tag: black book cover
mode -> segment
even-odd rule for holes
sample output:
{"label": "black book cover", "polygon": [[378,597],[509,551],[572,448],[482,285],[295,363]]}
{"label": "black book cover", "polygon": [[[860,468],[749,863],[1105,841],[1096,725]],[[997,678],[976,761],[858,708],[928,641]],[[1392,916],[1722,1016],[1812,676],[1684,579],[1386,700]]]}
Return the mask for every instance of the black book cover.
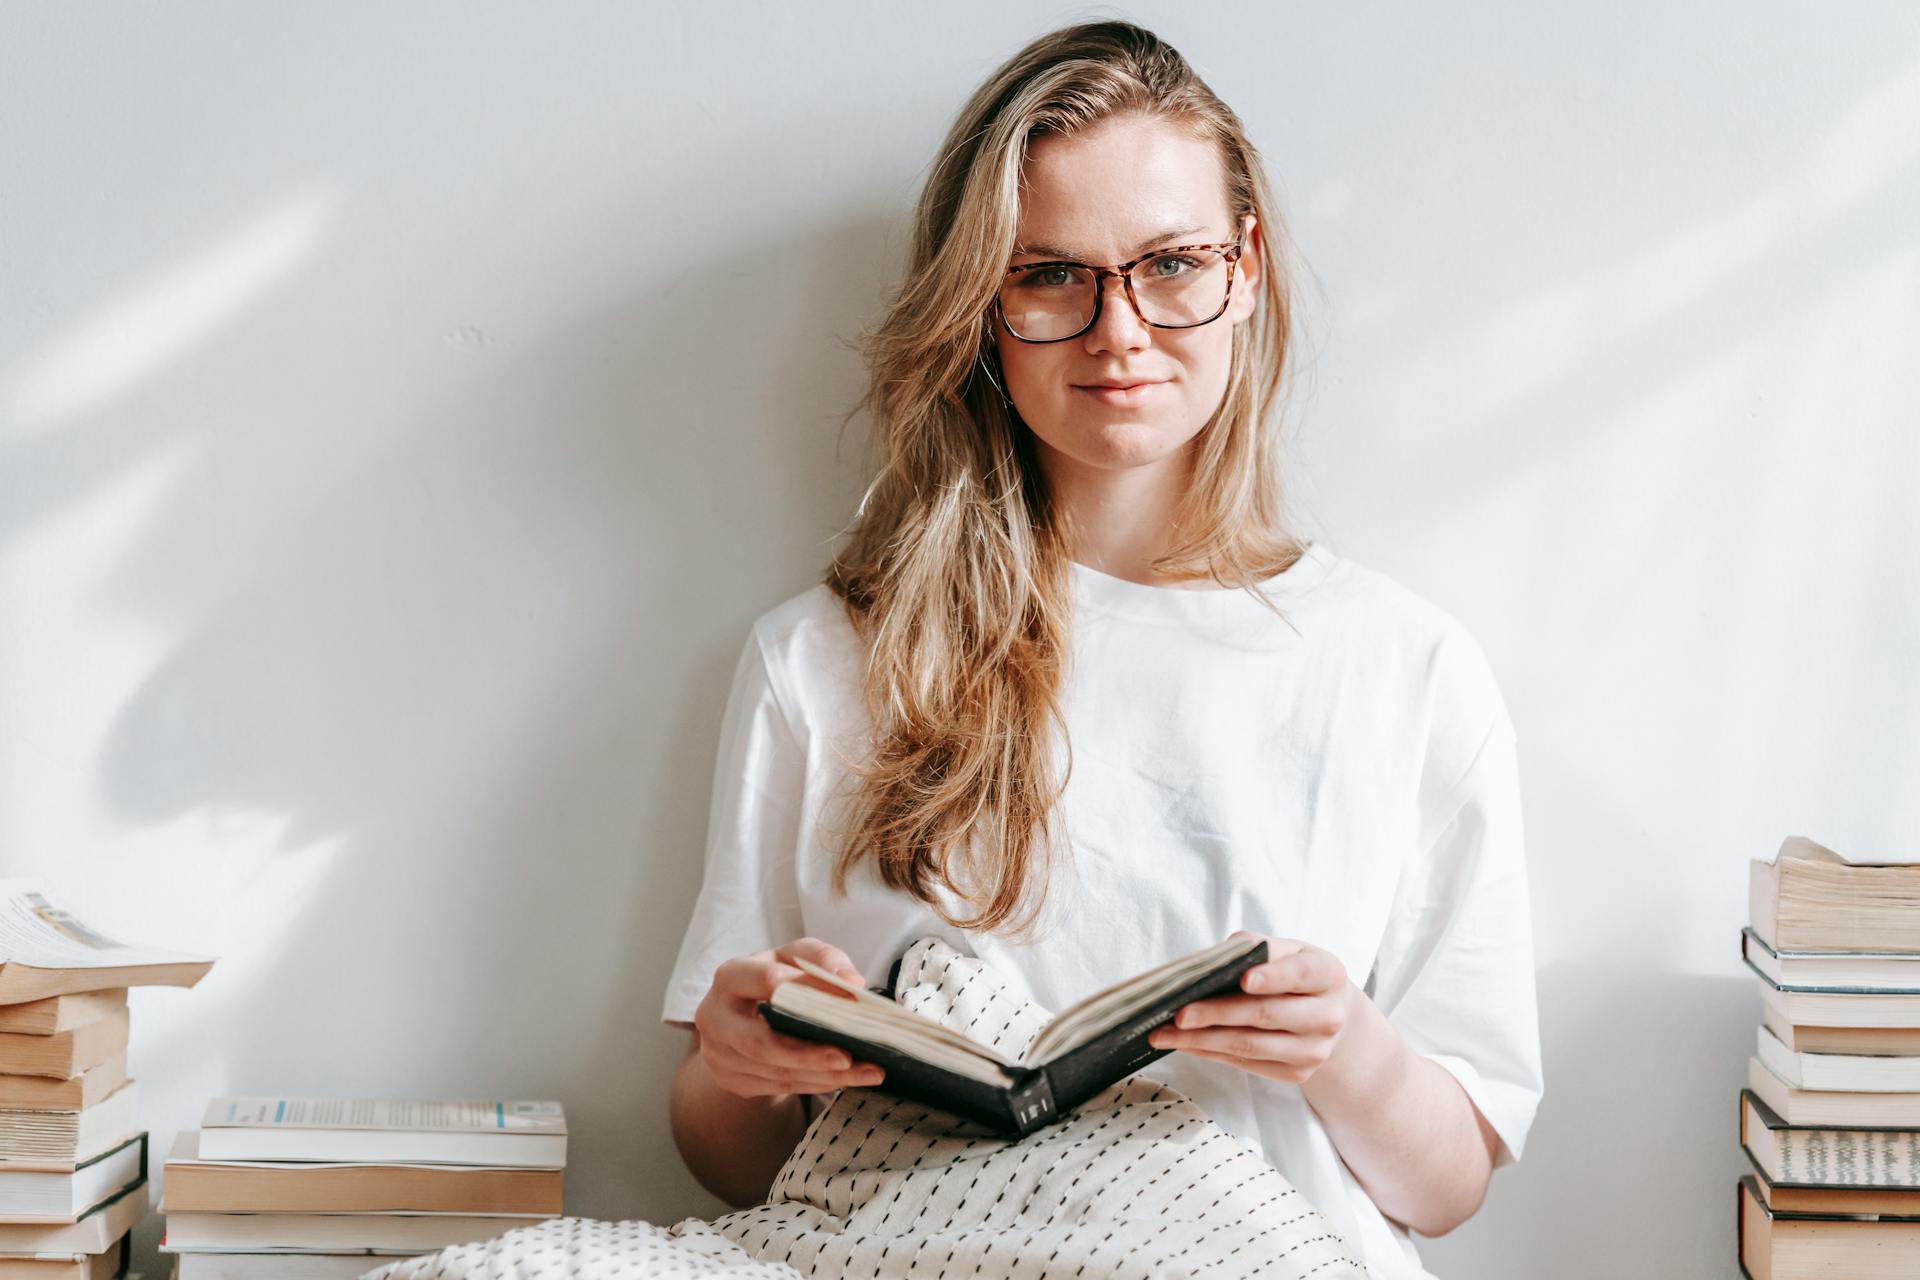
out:
{"label": "black book cover", "polygon": [[758,1011],[773,1028],[800,1038],[845,1047],[858,1060],[871,1062],[883,1068],[886,1078],[874,1089],[929,1105],[975,1121],[1014,1139],[1059,1119],[1081,1103],[1167,1053],[1150,1045],[1147,1036],[1192,1001],[1238,992],[1240,975],[1267,959],[1267,944],[1263,941],[1244,954],[1203,975],[1083,1045],[1036,1067],[1009,1070],[1013,1083],[999,1086],[975,1080],[896,1050],[804,1019],[761,1002]]}

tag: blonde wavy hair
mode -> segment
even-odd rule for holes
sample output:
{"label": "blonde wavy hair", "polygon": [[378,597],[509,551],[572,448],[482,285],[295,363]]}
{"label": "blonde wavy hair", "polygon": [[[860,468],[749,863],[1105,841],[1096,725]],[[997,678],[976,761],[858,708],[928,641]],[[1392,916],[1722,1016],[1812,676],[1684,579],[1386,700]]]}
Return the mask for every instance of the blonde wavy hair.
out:
{"label": "blonde wavy hair", "polygon": [[[995,71],[968,99],[938,152],[917,205],[906,275],[880,322],[859,336],[870,377],[860,408],[871,413],[875,473],[824,581],[842,602],[866,653],[864,696],[874,732],[872,761],[852,764],[857,779],[834,868],[835,890],[868,858],[884,885],[912,894],[957,928],[1027,934],[1041,914],[1053,861],[1064,856],[1054,806],[1072,768],[1060,702],[1071,638],[1071,517],[1051,503],[1027,427],[1003,392],[989,310],[1015,247],[1023,160],[1033,139],[1078,132],[1114,115],[1135,114],[1174,122],[1218,147],[1235,227],[1254,214],[1263,237],[1260,306],[1234,331],[1229,378],[1220,405],[1194,441],[1194,475],[1176,522],[1176,543],[1153,566],[1167,577],[1245,588],[1272,607],[1254,585],[1290,566],[1305,549],[1287,530],[1280,496],[1279,421],[1293,327],[1291,246],[1257,152],[1236,117],[1171,46],[1137,25],[1108,20],[1063,28],[1036,39]],[[936,888],[972,909],[955,913],[940,904]],[[1065,750],[1056,776],[1055,737]]]}

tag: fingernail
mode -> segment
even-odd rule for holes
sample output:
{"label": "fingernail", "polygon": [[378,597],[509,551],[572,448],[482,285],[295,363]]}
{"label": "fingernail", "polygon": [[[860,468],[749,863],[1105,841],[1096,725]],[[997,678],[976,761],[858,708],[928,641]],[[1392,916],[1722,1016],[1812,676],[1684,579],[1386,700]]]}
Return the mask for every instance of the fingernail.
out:
{"label": "fingernail", "polygon": [[1246,980],[1245,986],[1248,991],[1260,991],[1265,989],[1267,984],[1265,975],[1258,973],[1250,973]]}

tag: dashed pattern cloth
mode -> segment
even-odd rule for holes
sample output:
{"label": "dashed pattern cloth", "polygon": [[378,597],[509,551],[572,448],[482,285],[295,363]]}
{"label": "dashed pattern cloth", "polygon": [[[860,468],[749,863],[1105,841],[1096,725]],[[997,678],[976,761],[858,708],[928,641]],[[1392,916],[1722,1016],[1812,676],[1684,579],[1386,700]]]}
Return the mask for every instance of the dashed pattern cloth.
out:
{"label": "dashed pattern cloth", "polygon": [[[845,1089],[815,1118],[771,1187],[768,1203],[708,1221],[690,1218],[672,1226],[562,1218],[384,1266],[365,1280],[530,1280],[534,1278],[723,1277],[788,1280],[804,1277],[897,1277],[915,1280],[1041,1280],[1206,1277],[1224,1280],[1347,1280],[1368,1275],[1320,1213],[1269,1164],[1174,1090],[1137,1076],[1118,1083],[1059,1121],[1018,1140],[1008,1140],[968,1120],[870,1090]],[[997,1048],[1021,1051],[1051,1015],[1013,992],[994,970],[937,938],[922,938],[907,949],[895,985],[899,1002]]]}

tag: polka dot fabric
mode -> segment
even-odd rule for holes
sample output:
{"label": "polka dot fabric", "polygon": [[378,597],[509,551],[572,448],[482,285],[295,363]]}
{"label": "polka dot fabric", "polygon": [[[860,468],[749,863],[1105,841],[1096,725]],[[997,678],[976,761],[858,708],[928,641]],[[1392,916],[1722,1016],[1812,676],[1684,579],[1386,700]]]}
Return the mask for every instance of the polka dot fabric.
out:
{"label": "polka dot fabric", "polygon": [[[564,1277],[910,1277],[914,1280],[1047,1280],[1193,1277],[1343,1280],[1368,1275],[1320,1213],[1262,1159],[1172,1089],[1135,1076],[1117,1084],[1056,1123],[1014,1142],[949,1114],[869,1090],[842,1090],[816,1118],[778,1175],[766,1203],[707,1222],[690,1218],[671,1227],[565,1218],[381,1267],[368,1280],[530,1280]],[[1048,1012],[1015,996],[990,968],[936,938],[923,938],[907,949],[895,993],[901,1004],[996,1047],[1018,1052],[1046,1024]]]}

